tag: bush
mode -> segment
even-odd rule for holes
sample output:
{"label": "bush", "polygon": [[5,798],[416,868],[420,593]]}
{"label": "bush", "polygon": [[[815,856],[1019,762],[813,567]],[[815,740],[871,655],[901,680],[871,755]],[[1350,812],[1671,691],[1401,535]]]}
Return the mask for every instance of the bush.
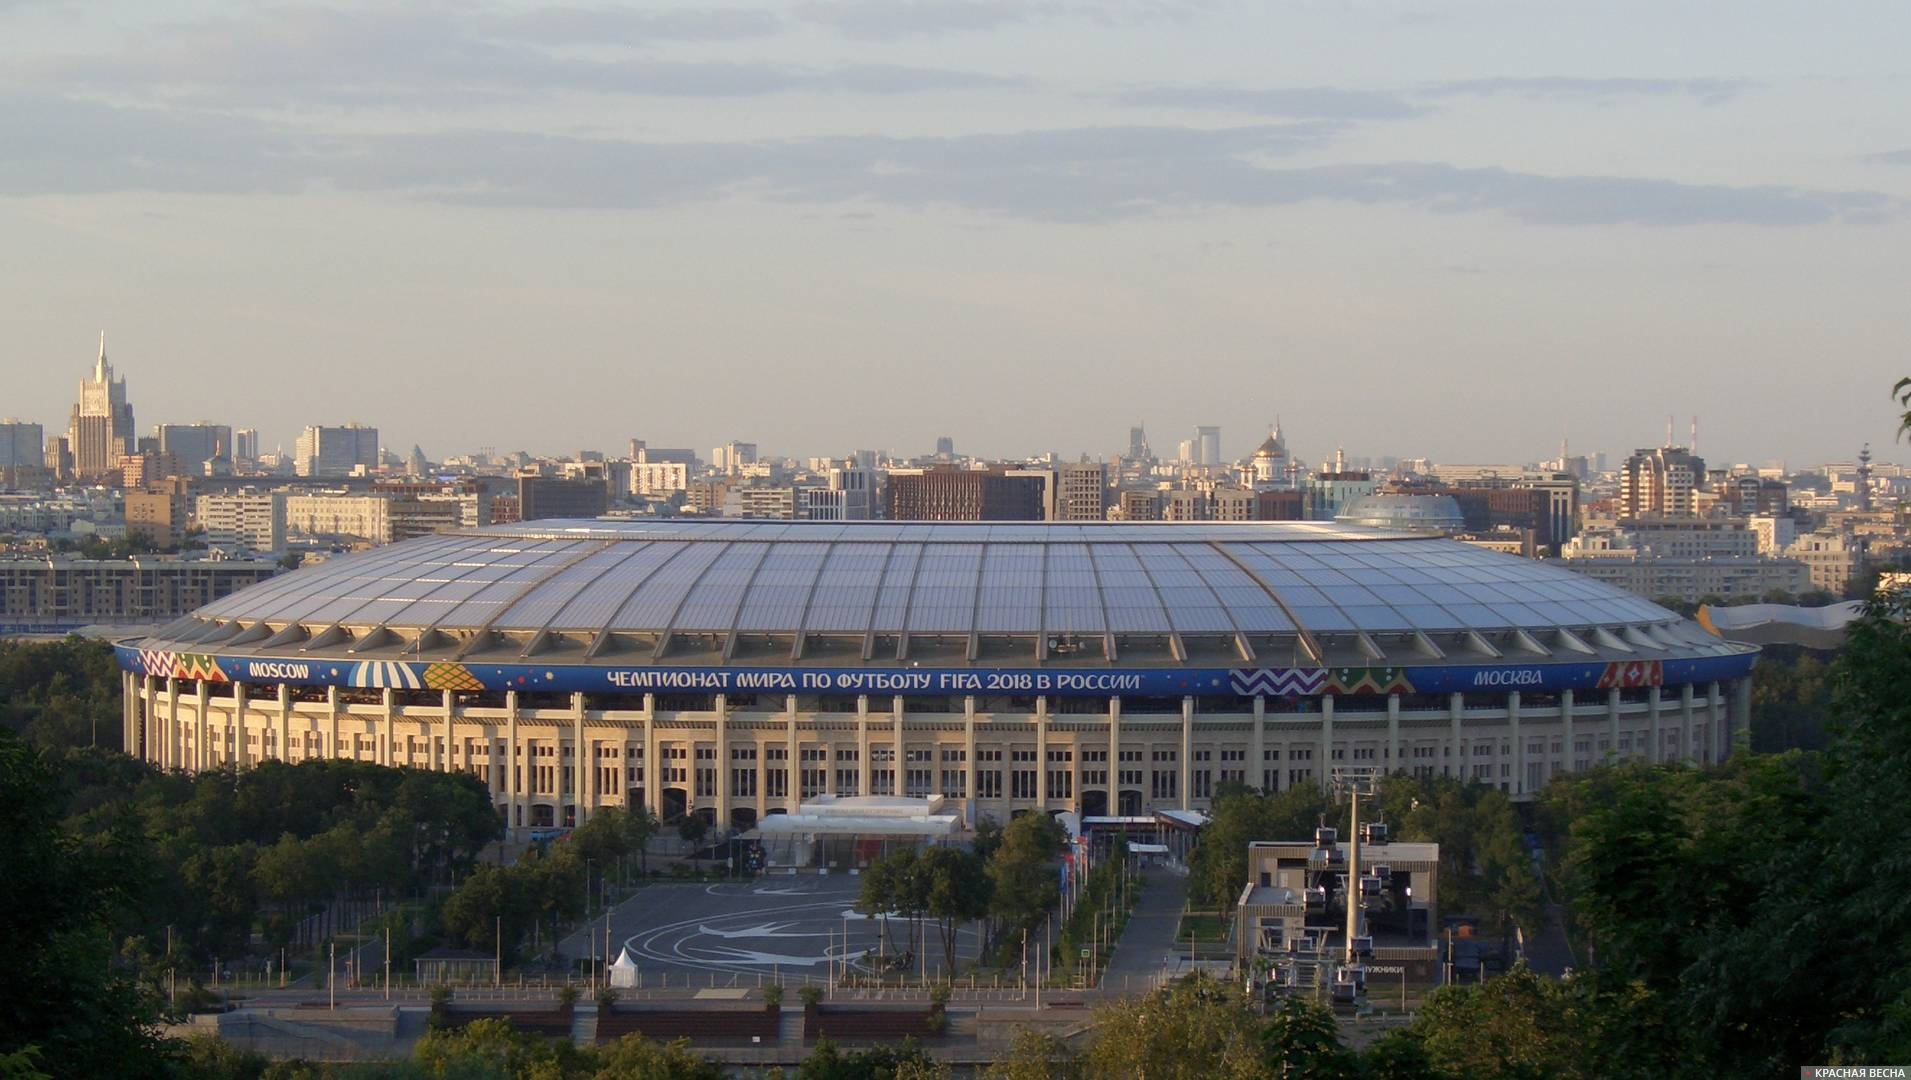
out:
{"label": "bush", "polygon": [[799,997],[803,1005],[807,1009],[815,1007],[822,1000],[823,992],[821,988],[813,985],[804,985],[799,992]]}
{"label": "bush", "polygon": [[608,1012],[614,1008],[619,996],[617,990],[611,987],[605,987],[597,993],[596,1001],[599,1011]]}
{"label": "bush", "polygon": [[946,1033],[948,1022],[948,1016],[946,1012],[938,1008],[925,1019],[925,1024],[931,1035],[940,1037]]}
{"label": "bush", "polygon": [[763,996],[765,1003],[766,1011],[777,1011],[781,1009],[783,998],[783,987],[779,984],[773,983],[763,988]]}
{"label": "bush", "polygon": [[951,996],[952,990],[951,985],[945,982],[936,984],[930,991],[930,1001],[935,1010],[939,1012],[946,1008]]}
{"label": "bush", "polygon": [[559,998],[560,1007],[567,1010],[574,1007],[580,995],[576,986],[567,984],[562,988]]}

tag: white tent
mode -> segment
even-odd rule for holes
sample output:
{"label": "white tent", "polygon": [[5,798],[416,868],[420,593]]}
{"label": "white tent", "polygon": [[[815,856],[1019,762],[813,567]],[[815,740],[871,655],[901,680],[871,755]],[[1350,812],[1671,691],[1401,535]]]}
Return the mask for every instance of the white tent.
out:
{"label": "white tent", "polygon": [[609,985],[613,988],[636,988],[638,979],[638,967],[626,947],[609,969]]}

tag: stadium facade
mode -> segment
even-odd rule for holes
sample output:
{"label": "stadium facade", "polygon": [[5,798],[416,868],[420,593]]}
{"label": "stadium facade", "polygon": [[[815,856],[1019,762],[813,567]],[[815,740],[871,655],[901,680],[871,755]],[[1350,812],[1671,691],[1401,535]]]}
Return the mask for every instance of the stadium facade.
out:
{"label": "stadium facade", "polygon": [[144,640],[121,642],[127,747],[162,767],[191,770],[328,756],[472,773],[486,781],[513,830],[577,824],[595,807],[645,804],[668,819],[688,812],[742,827],[820,796],[941,796],[969,820],[1041,809],[1093,816],[1203,808],[1226,780],[1272,790],[1319,782],[1343,764],[1477,780],[1526,796],[1554,775],[1614,758],[1718,762],[1747,723],[1755,646],[1727,642],[1667,610],[1562,569],[1437,538],[1316,522],[1201,524],[630,523],[568,520],[465,529],[335,558],[214,601]]}

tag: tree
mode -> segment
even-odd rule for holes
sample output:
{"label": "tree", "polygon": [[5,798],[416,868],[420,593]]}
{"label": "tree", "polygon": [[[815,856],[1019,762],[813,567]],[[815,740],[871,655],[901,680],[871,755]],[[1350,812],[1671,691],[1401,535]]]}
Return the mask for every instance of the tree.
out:
{"label": "tree", "polygon": [[1301,785],[1273,795],[1263,795],[1240,785],[1225,785],[1214,801],[1210,818],[1190,862],[1190,895],[1196,903],[1217,908],[1232,908],[1247,882],[1247,847],[1252,841],[1293,839],[1310,836],[1322,817],[1337,813],[1322,790],[1313,785]]}
{"label": "tree", "polygon": [[1261,1034],[1262,1044],[1276,1075],[1304,1080],[1349,1080],[1356,1075],[1356,1058],[1340,1041],[1337,1025],[1331,1012],[1298,996],[1289,996],[1281,999],[1270,1011]]}
{"label": "tree", "polygon": [[692,813],[685,816],[679,823],[678,828],[679,836],[695,850],[700,847],[711,827],[711,823],[699,814]]}
{"label": "tree", "polygon": [[1254,1080],[1269,1075],[1258,1018],[1239,988],[1197,973],[1147,997],[1112,1001],[1096,1009],[1097,1036],[1084,1057],[1086,1075],[1102,1078],[1135,1078],[1139,1080]]}
{"label": "tree", "polygon": [[1035,1028],[1017,1027],[1008,1054],[999,1058],[987,1071],[988,1080],[1083,1080],[1085,1075],[1080,1057],[1064,1040]]}
{"label": "tree", "polygon": [[8,733],[0,732],[0,820],[7,822],[7,840],[0,848],[0,951],[0,1054],[52,1076],[147,1076],[165,1072],[166,1047],[156,1035],[157,1001],[123,972],[112,968],[113,928],[127,908],[137,904],[143,840],[123,822],[104,834],[81,838],[60,825],[64,802],[59,783],[43,756]]}
{"label": "tree", "polygon": [[628,848],[639,855],[641,873],[648,877],[647,852],[649,841],[661,831],[662,824],[646,805],[640,804],[631,808],[623,818]]}
{"label": "tree", "polygon": [[991,884],[984,861],[976,854],[952,847],[939,845],[928,848],[920,858],[927,885],[924,912],[937,923],[944,949],[945,973],[952,975],[956,967],[955,946],[959,924],[978,920],[987,915],[991,896]]}
{"label": "tree", "polygon": [[1031,813],[1013,819],[1003,831],[1001,843],[988,862],[987,871],[991,884],[990,911],[1001,927],[1012,932],[1030,929],[1059,902],[1059,883],[1055,863],[1066,841],[1066,834],[1060,824],[1047,814]]}

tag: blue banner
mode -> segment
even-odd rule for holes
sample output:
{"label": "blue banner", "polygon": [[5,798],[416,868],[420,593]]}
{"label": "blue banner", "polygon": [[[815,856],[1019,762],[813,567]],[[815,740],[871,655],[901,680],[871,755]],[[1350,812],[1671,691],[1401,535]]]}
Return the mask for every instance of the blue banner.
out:
{"label": "blue banner", "polygon": [[918,696],[1008,696],[1159,697],[1214,696],[1293,698],[1335,695],[1624,689],[1730,680],[1749,673],[1757,656],[1754,650],[1719,657],[1579,663],[1303,668],[1115,668],[1103,669],[856,667],[585,666],[233,656],[116,646],[117,660],[125,670],[150,676],[206,681],[468,692],[512,691],[638,695],[649,693]]}

